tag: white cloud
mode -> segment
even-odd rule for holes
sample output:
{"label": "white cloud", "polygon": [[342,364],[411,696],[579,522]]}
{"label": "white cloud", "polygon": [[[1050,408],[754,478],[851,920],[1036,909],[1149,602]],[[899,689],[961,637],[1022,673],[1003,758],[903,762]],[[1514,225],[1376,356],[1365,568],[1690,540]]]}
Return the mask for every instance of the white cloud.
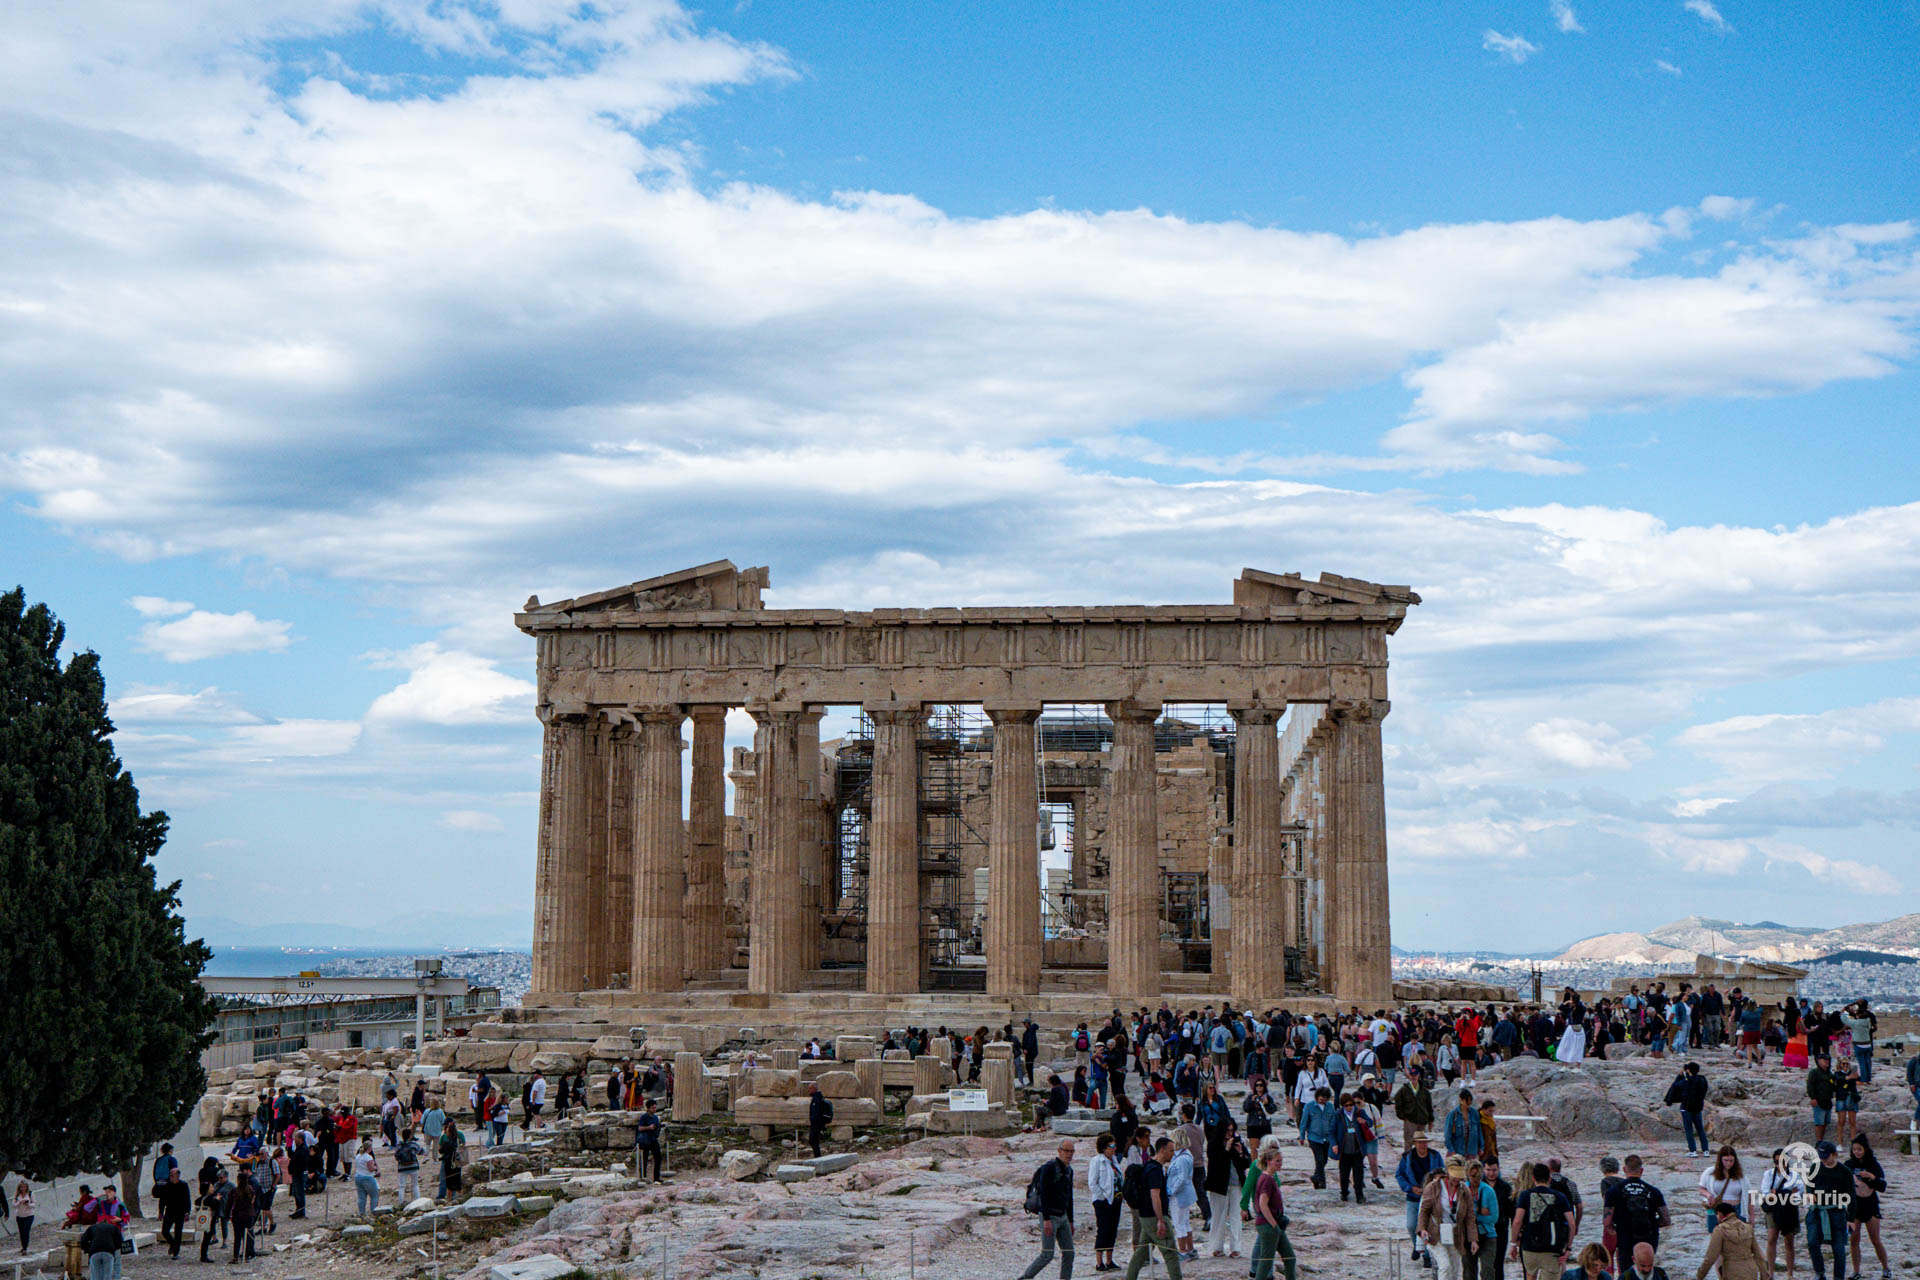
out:
{"label": "white cloud", "polygon": [[291,624],[285,621],[257,618],[250,610],[226,614],[196,609],[175,621],[149,624],[140,630],[139,645],[169,662],[181,663],[252,652],[284,652],[291,642]]}
{"label": "white cloud", "polygon": [[1901,891],[1901,881],[1884,869],[1851,859],[1836,859],[1783,840],[1699,837],[1655,830],[1648,837],[1655,850],[1685,871],[1720,877],[1736,876],[1757,863],[1763,874],[1772,874],[1782,868],[1797,868],[1826,885],[1861,894],[1893,894]]}
{"label": "white cloud", "polygon": [[1483,34],[1483,48],[1514,64],[1522,64],[1539,51],[1538,47],[1520,34],[1507,35],[1488,28]]}
{"label": "white cloud", "polygon": [[1663,59],[1654,59],[1654,68],[1664,74],[1674,77],[1681,77],[1684,73],[1680,67]]}
{"label": "white cloud", "polygon": [[1695,15],[1712,30],[1720,34],[1731,33],[1732,27],[1711,0],[1685,0],[1684,7],[1686,11]]}
{"label": "white cloud", "polygon": [[1751,787],[1777,781],[1802,781],[1829,777],[1855,762],[1880,752],[1893,734],[1920,732],[1920,698],[1887,699],[1867,706],[1838,708],[1814,714],[1762,714],[1738,716],[1691,726],[1679,734],[1675,742],[1713,761],[1729,777]]}
{"label": "white cloud", "polygon": [[128,604],[144,617],[169,617],[190,612],[193,607],[192,603],[175,601],[159,597],[142,595],[130,598]]}
{"label": "white cloud", "polygon": [[504,830],[504,824],[499,817],[489,812],[477,810],[447,810],[440,815],[439,824],[447,829],[479,834],[496,833]]}
{"label": "white cloud", "polygon": [[1584,28],[1579,21],[1570,0],[1549,0],[1549,8],[1558,30],[1566,34],[1584,33]]}
{"label": "white cloud", "polygon": [[210,748],[208,754],[222,761],[263,763],[302,758],[338,756],[351,751],[361,736],[360,722],[322,719],[289,719],[266,724],[238,726],[231,730],[224,741]]}
{"label": "white cloud", "polygon": [[379,665],[403,667],[410,672],[406,681],[375,699],[368,712],[368,720],[413,722],[442,725],[464,725],[518,722],[531,714],[535,685],[499,671],[491,660],[464,651],[446,651],[429,642],[396,654],[372,656]]}
{"label": "white cloud", "polygon": [[1610,725],[1567,718],[1556,718],[1532,724],[1526,732],[1526,742],[1543,760],[1577,770],[1588,771],[1614,771],[1628,769],[1651,754],[1651,749],[1642,741],[1625,738]]}
{"label": "white cloud", "polygon": [[190,693],[171,687],[133,685],[110,700],[110,713],[116,724],[190,724],[223,725],[257,723],[261,719],[237,703],[231,695],[211,686]]}

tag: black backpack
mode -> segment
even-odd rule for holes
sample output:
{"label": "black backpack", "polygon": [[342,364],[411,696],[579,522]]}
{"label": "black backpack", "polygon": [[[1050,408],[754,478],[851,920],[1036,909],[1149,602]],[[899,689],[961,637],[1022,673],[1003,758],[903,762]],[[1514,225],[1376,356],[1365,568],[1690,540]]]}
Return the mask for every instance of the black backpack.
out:
{"label": "black backpack", "polygon": [[1654,1192],[1650,1185],[1638,1179],[1628,1179],[1619,1188],[1619,1204],[1615,1214],[1615,1230],[1620,1239],[1639,1241],[1653,1239],[1658,1227],[1654,1203]]}
{"label": "black backpack", "polygon": [[1144,1162],[1128,1165],[1122,1183],[1122,1198],[1129,1207],[1143,1216],[1151,1217],[1154,1212],[1147,1183]]}
{"label": "black backpack", "polygon": [[1037,1216],[1041,1215],[1043,1211],[1042,1196],[1040,1186],[1041,1178],[1045,1170],[1045,1165],[1041,1165],[1032,1176],[1027,1187],[1024,1204],[1025,1212]]}

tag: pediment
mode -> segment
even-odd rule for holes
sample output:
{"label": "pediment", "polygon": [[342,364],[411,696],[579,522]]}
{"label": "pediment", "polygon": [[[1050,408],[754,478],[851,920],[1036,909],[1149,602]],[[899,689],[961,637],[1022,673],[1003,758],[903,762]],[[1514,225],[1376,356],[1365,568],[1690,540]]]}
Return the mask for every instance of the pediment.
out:
{"label": "pediment", "polygon": [[542,604],[534,597],[527,602],[525,613],[555,614],[707,611],[714,610],[761,610],[760,592],[768,585],[769,571],[765,566],[740,570],[729,560],[720,560],[565,600]]}
{"label": "pediment", "polygon": [[1334,603],[1372,606],[1384,602],[1418,605],[1420,597],[1407,586],[1381,584],[1324,572],[1311,580],[1300,574],[1280,574],[1245,567],[1234,585],[1234,603],[1265,606],[1284,605],[1314,605]]}

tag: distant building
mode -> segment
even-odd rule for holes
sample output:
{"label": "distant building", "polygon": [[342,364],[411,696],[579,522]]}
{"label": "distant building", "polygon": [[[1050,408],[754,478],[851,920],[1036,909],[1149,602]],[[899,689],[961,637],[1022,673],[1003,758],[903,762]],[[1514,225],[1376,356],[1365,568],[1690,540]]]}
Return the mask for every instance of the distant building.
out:
{"label": "distant building", "polygon": [[1724,990],[1737,987],[1746,995],[1765,1003],[1799,995],[1800,982],[1808,976],[1808,970],[1784,964],[1731,959],[1701,954],[1696,955],[1692,971],[1658,973],[1645,977],[1630,976],[1614,978],[1610,985],[1613,992],[1624,993],[1634,986],[1645,987],[1654,982],[1664,982],[1671,992],[1682,983],[1688,983],[1697,989],[1710,983]]}
{"label": "distant building", "polygon": [[[307,1049],[398,1048],[414,1029],[415,1001],[413,996],[318,997],[279,1003],[238,1003],[219,1010],[214,1022],[215,1042],[201,1055],[208,1068],[243,1065],[265,1057]],[[444,1024],[449,1028],[466,1027],[495,1015],[502,1005],[499,987],[473,987],[466,996],[448,998]]]}

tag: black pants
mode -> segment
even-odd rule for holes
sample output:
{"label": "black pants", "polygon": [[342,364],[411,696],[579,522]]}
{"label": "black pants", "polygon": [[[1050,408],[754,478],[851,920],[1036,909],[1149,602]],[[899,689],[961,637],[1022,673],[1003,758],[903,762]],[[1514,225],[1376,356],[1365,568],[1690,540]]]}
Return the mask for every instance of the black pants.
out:
{"label": "black pants", "polygon": [[1115,1245],[1121,1216],[1122,1202],[1117,1199],[1111,1201],[1093,1201],[1096,1224],[1094,1248],[1098,1251],[1111,1251]]}
{"label": "black pants", "polygon": [[636,1176],[645,1180],[650,1162],[652,1168],[654,1180],[659,1181],[662,1176],[662,1153],[658,1142],[652,1143],[640,1143],[636,1145]]}
{"label": "black pants", "polygon": [[209,1253],[218,1236],[218,1227],[211,1225],[202,1235],[200,1251],[200,1260],[205,1263],[210,1261]]}
{"label": "black pants", "polygon": [[29,1247],[31,1230],[34,1219],[33,1215],[16,1217],[16,1225],[20,1236],[22,1253],[26,1252]]}
{"label": "black pants", "polygon": [[1338,1173],[1341,1196],[1343,1200],[1347,1197],[1350,1177],[1356,1202],[1365,1203],[1365,1155],[1357,1154],[1341,1154],[1338,1158]]}
{"label": "black pants", "polygon": [[824,1134],[824,1128],[817,1126],[810,1126],[808,1133],[808,1142],[815,1156],[819,1157],[822,1153],[822,1142]]}
{"label": "black pants", "polygon": [[1193,1179],[1199,1208],[1201,1209],[1203,1220],[1203,1230],[1211,1230],[1212,1219],[1211,1198],[1204,1188],[1205,1178],[1205,1169],[1203,1165],[1193,1170]]}
{"label": "black pants", "polygon": [[1314,1156],[1314,1168],[1311,1178],[1312,1185],[1318,1189],[1326,1189],[1326,1170],[1329,1148],[1327,1142],[1316,1142],[1309,1140],[1308,1144]]}
{"label": "black pants", "polygon": [[177,1258],[181,1249],[185,1217],[181,1216],[171,1217],[163,1216],[160,1229],[160,1241],[169,1247],[169,1257]]}
{"label": "black pants", "polygon": [[329,1178],[338,1176],[340,1170],[339,1159],[339,1148],[336,1142],[330,1139],[321,1140],[318,1148],[326,1174]]}
{"label": "black pants", "polygon": [[254,1237],[252,1224],[242,1226],[236,1223],[233,1228],[232,1239],[232,1259],[237,1262],[240,1258],[244,1238],[247,1259],[255,1258]]}

